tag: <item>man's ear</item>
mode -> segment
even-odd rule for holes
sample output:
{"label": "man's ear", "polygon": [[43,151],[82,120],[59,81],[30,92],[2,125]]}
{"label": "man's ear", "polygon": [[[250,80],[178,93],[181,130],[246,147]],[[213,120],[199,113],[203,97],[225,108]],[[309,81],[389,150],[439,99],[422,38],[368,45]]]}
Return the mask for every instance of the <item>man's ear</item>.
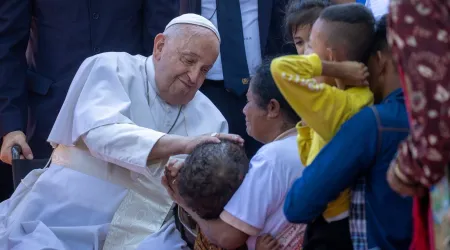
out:
{"label": "man's ear", "polygon": [[376,62],[378,66],[380,73],[381,74],[385,74],[388,67],[388,63],[389,63],[386,57],[381,51],[377,51],[376,56]]}
{"label": "man's ear", "polygon": [[274,99],[271,99],[268,104],[267,107],[267,112],[268,110],[267,116],[269,119],[273,119],[279,116],[280,114],[280,106],[279,102]]}
{"label": "man's ear", "polygon": [[165,44],[167,39],[165,35],[161,33],[160,33],[155,37],[154,41],[153,56],[153,58],[156,60],[160,60],[163,48]]}

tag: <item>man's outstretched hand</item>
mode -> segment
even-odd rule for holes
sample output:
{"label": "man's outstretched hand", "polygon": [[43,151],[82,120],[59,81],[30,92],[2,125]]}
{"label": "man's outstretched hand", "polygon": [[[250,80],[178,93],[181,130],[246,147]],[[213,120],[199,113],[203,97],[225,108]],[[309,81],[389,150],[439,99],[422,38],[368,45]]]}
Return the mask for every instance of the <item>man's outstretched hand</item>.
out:
{"label": "man's outstretched hand", "polygon": [[215,133],[204,135],[192,137],[186,137],[184,154],[190,154],[194,149],[196,147],[201,144],[206,143],[220,143],[221,140],[228,140],[243,146],[244,142],[244,140],[239,135],[231,134]]}

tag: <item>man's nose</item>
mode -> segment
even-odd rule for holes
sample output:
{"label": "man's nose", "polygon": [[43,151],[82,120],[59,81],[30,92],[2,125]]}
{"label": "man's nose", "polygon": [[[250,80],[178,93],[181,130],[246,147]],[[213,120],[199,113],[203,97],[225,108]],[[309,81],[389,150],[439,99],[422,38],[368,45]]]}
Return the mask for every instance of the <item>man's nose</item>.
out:
{"label": "man's nose", "polygon": [[202,78],[202,74],[201,69],[193,68],[189,71],[188,75],[190,79],[191,83],[196,85],[200,82]]}

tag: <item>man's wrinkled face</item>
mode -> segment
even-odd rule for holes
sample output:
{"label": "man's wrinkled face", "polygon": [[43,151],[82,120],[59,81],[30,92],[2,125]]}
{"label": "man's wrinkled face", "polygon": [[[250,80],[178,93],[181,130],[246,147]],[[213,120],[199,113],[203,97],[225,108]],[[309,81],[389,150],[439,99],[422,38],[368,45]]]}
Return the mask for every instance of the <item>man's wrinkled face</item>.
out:
{"label": "man's wrinkled face", "polygon": [[189,32],[185,31],[179,34],[166,36],[161,34],[155,39],[155,48],[153,56],[155,63],[155,77],[161,98],[168,103],[174,105],[184,105],[191,101],[205,80],[207,72],[211,69],[218,56],[220,47],[219,40],[213,32],[203,27],[190,27]]}

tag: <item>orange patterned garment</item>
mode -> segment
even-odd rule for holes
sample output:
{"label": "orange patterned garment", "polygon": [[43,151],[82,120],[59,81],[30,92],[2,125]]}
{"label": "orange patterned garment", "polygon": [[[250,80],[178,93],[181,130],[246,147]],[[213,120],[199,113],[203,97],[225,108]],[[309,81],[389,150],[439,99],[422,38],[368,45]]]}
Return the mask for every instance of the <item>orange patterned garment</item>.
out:
{"label": "orange patterned garment", "polygon": [[[225,249],[218,247],[210,243],[200,230],[198,230],[198,235],[195,242],[194,246],[194,250],[225,250]],[[246,245],[243,246],[235,250],[245,250],[247,249]]]}
{"label": "orange patterned garment", "polygon": [[281,232],[280,232],[276,238],[281,246],[281,250],[301,250],[303,246],[303,244],[304,234],[306,229],[306,225],[302,224],[290,224]]}
{"label": "orange patterned garment", "polygon": [[[281,246],[283,250],[301,250],[302,248],[303,238],[306,226],[302,224],[291,224],[283,230],[276,238]],[[198,235],[195,242],[194,246],[194,250],[219,250],[224,249],[214,245],[210,243],[200,230],[198,230]],[[235,250],[246,250],[247,246],[245,245]]]}

